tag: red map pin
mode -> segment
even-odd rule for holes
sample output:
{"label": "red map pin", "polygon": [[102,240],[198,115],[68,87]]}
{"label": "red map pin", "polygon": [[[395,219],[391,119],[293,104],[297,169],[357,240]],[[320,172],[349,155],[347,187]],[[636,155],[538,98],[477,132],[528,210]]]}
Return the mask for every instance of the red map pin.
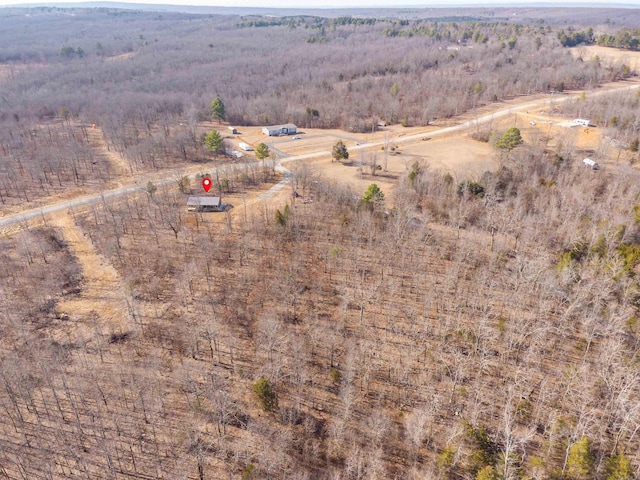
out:
{"label": "red map pin", "polygon": [[210,189],[211,185],[211,179],[209,178],[203,178],[202,183],[203,188],[207,193]]}

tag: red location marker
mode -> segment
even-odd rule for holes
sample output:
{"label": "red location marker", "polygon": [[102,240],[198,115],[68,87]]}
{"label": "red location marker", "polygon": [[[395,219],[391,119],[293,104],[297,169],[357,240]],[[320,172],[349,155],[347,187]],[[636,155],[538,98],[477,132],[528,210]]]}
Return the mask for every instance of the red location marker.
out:
{"label": "red location marker", "polygon": [[204,178],[202,181],[202,185],[205,192],[208,192],[210,190],[211,186],[211,179],[207,178]]}

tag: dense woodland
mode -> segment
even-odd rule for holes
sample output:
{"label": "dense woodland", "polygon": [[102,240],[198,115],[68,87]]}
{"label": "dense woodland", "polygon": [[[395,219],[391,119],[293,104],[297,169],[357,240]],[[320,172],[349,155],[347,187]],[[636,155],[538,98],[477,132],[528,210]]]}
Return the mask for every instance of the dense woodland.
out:
{"label": "dense woodland", "polygon": [[[458,178],[415,162],[388,198],[331,184],[301,163],[293,172],[294,195],[286,205],[237,207],[216,217],[184,211],[185,180],[72,211],[72,225],[112,269],[121,286],[111,291],[89,291],[87,276],[60,226],[46,225],[1,238],[0,256],[0,477],[12,479],[102,478],[119,479],[504,479],[631,480],[640,476],[640,287],[640,204],[637,171],[625,163],[598,171],[583,168],[570,135],[562,139],[532,138],[503,155],[500,168],[474,179]],[[561,105],[565,112],[593,119],[627,149],[637,135],[637,94],[590,98],[589,87],[634,74],[628,65],[571,56],[560,42],[569,21],[508,20],[328,19],[304,16],[288,19],[93,10],[34,10],[29,17],[19,10],[0,11],[1,97],[0,204],[13,205],[91,182],[105,182],[119,174],[96,160],[98,139],[135,173],[205,160],[199,123],[209,117],[209,103],[218,93],[225,102],[228,121],[239,125],[292,121],[309,126],[365,129],[378,119],[422,125],[516,95],[560,89],[587,89],[583,98]],[[228,188],[238,193],[273,180],[273,165],[222,171]],[[111,309],[64,311],[63,305],[88,297],[120,299]],[[96,139],[93,123],[99,124],[105,137]],[[601,30],[617,34],[610,21]]]}

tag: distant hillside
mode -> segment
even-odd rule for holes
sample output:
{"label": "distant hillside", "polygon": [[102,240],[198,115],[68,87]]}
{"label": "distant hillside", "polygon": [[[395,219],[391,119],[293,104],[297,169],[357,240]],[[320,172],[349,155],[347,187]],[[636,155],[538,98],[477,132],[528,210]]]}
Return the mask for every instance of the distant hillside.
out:
{"label": "distant hillside", "polygon": [[525,4],[510,5],[506,2],[498,2],[486,5],[481,8],[462,4],[452,7],[450,3],[446,5],[440,5],[436,2],[430,5],[420,6],[395,6],[391,8],[326,8],[232,7],[183,5],[169,5],[121,2],[82,2],[78,3],[58,2],[36,2],[27,4],[0,7],[0,11],[4,8],[67,8],[72,9],[99,8],[122,9],[145,11],[161,11],[197,14],[234,15],[270,15],[280,17],[306,15],[331,18],[347,16],[385,18],[434,19],[442,18],[448,21],[465,21],[471,17],[475,20],[502,20],[524,22],[533,20],[554,24],[564,24],[568,22],[576,24],[592,24],[607,19],[613,24],[623,24],[629,26],[640,26],[640,15],[630,14],[629,9],[640,9],[637,4],[621,3],[612,4],[600,2],[583,2],[579,3],[565,2],[533,2]]}

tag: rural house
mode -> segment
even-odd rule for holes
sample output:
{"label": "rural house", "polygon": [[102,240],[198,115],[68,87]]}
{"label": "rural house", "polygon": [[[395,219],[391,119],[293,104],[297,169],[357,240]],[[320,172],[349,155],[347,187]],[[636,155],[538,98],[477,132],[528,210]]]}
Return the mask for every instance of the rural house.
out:
{"label": "rural house", "polygon": [[220,197],[189,197],[187,201],[188,211],[199,212],[217,212],[222,210],[222,205]]}
{"label": "rural house", "polygon": [[282,125],[278,125],[263,127],[262,130],[264,134],[270,136],[289,135],[297,133],[297,126],[293,124],[286,124]]}

